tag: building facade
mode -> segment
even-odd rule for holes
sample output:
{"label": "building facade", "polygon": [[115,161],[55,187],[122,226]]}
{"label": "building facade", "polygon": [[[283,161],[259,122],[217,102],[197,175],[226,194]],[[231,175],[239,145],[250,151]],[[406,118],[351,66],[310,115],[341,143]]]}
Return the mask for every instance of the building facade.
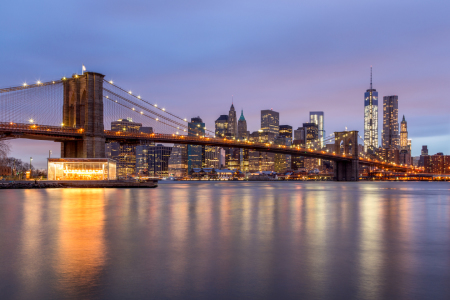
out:
{"label": "building facade", "polygon": [[279,136],[287,138],[292,142],[293,133],[292,126],[288,125],[280,125],[279,128]]}
{"label": "building facade", "polygon": [[318,137],[320,149],[324,147],[325,130],[324,129],[324,112],[322,111],[313,111],[311,112],[310,113],[310,123],[313,123],[317,125],[318,127]]}
{"label": "building facade", "polygon": [[169,176],[169,161],[172,151],[172,147],[168,147],[161,144],[155,145],[140,145],[136,147],[136,168],[138,175],[143,176],[156,177],[160,178],[164,178]]}
{"label": "building facade", "polygon": [[305,128],[303,127],[299,127],[295,130],[294,131],[294,139],[293,144],[300,145],[298,146],[304,147],[306,142],[306,137]]}
{"label": "building facade", "polygon": [[219,137],[223,137],[227,136],[228,132],[228,115],[220,115],[220,116],[215,122],[215,136],[219,138]]}
{"label": "building facade", "polygon": [[398,116],[398,98],[397,94],[392,96],[383,96],[383,121],[382,140],[382,144],[383,148],[388,149],[399,149],[400,147],[399,129]]}
{"label": "building facade", "polygon": [[[199,145],[188,145],[188,173],[194,168],[202,168],[204,160],[205,146]],[[205,124],[200,117],[196,117],[191,119],[191,121],[188,125],[188,136],[205,136]]]}
{"label": "building facade", "polygon": [[168,170],[169,176],[177,177],[181,178],[187,176],[188,172],[188,149],[187,151],[188,146],[183,144],[175,144],[172,149],[168,164]]}
{"label": "building facade", "polygon": [[232,104],[229,111],[228,118],[228,132],[230,137],[237,137],[237,121],[236,112],[233,104]]}
{"label": "building facade", "polygon": [[238,139],[248,139],[249,133],[247,130],[247,125],[246,120],[243,114],[243,110],[241,110],[241,114],[239,119],[238,122]]}
{"label": "building facade", "polygon": [[277,135],[279,134],[279,113],[272,110],[272,109],[270,110],[261,110],[261,130],[264,132],[268,132]]}
{"label": "building facade", "polygon": [[424,156],[424,169],[425,173],[442,174],[450,174],[450,155],[443,155],[443,153],[438,153],[434,155],[428,155]]}

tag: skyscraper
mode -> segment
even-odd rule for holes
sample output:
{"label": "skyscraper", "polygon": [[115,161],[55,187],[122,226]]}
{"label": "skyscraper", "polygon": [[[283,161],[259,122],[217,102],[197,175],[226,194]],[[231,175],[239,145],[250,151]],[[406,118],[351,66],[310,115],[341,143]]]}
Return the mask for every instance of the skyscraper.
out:
{"label": "skyscraper", "polygon": [[292,126],[288,125],[280,125],[279,128],[279,136],[287,138],[291,141],[292,144],[292,136],[293,132],[292,130]]}
{"label": "skyscraper", "polygon": [[318,137],[320,148],[323,148],[324,146],[324,139],[325,135],[324,124],[324,112],[322,111],[314,111],[310,112],[310,123],[315,123],[318,127]]}
{"label": "skyscraper", "polygon": [[[188,145],[188,173],[194,168],[203,168],[204,154],[205,146],[199,145]],[[188,125],[188,136],[204,136],[205,132],[205,124],[199,116],[195,118],[191,118],[191,122]]]}
{"label": "skyscraper", "polygon": [[228,115],[220,115],[220,116],[215,122],[215,136],[218,137],[226,137],[228,133]]}
{"label": "skyscraper", "polygon": [[233,104],[232,104],[229,111],[228,118],[228,132],[230,137],[237,137],[237,121],[236,112]]}
{"label": "skyscraper", "polygon": [[388,149],[399,149],[399,144],[398,111],[398,96],[395,95],[391,96],[383,96],[383,121],[382,140],[382,144],[383,148]]}
{"label": "skyscraper", "polygon": [[408,150],[408,135],[407,126],[407,122],[404,115],[401,123],[400,142],[400,149],[403,150]]}
{"label": "skyscraper", "polygon": [[371,67],[370,88],[365,92],[364,96],[365,100],[364,101],[364,151],[366,152],[369,150],[373,151],[374,149],[378,148],[378,92],[372,88],[372,69]]}
{"label": "skyscraper", "polygon": [[294,144],[303,146],[304,147],[306,143],[306,137],[305,128],[303,127],[299,127],[295,130],[294,131],[294,139],[295,143],[293,142]]}
{"label": "skyscraper", "polygon": [[314,123],[303,123],[303,128],[305,128],[305,143],[309,149],[311,147],[315,148],[317,144],[319,135],[318,130],[318,125]]}
{"label": "skyscraper", "polygon": [[238,121],[238,137],[239,139],[243,139],[248,138],[249,132],[248,134],[247,128],[247,124],[245,118],[243,114],[243,110],[241,110],[241,115]]}
{"label": "skyscraper", "polygon": [[174,144],[174,145],[171,152],[168,164],[168,168],[169,176],[179,177],[183,177],[187,175],[188,165],[188,159],[187,150],[188,146],[183,144]]}
{"label": "skyscraper", "polygon": [[161,143],[157,145],[141,145],[136,147],[136,165],[137,173],[141,175],[147,175],[147,176],[163,178],[169,176],[168,172],[169,160],[171,155],[172,147],[163,146]]}
{"label": "skyscraper", "polygon": [[412,164],[411,157],[411,140],[408,140],[408,138],[407,123],[404,114],[403,117],[401,124],[400,139],[400,163],[403,164]]}
{"label": "skyscraper", "polygon": [[274,111],[272,109],[268,110],[261,110],[261,130],[264,132],[269,132],[274,134],[277,135],[279,134],[279,113]]}

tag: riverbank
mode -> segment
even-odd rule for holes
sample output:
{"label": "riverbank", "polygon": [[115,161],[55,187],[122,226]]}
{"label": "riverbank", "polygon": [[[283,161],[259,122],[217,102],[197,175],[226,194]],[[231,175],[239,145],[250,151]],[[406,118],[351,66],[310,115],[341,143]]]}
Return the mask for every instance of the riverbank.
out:
{"label": "riverbank", "polygon": [[0,189],[35,189],[58,188],[155,188],[159,185],[157,180],[143,181],[142,182],[136,181],[114,180],[104,181],[10,181],[0,182]]}

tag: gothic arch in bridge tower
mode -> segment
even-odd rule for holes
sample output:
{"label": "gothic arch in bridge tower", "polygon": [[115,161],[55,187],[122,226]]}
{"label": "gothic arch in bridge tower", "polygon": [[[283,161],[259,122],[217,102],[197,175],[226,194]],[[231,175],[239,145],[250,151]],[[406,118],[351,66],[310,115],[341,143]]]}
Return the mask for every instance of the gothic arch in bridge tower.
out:
{"label": "gothic arch in bridge tower", "polygon": [[105,139],[103,119],[103,81],[104,75],[93,72],[86,72],[82,75],[75,75],[70,78],[64,80],[63,125],[80,129],[83,137],[77,140],[61,141],[61,157],[66,158],[101,158],[105,157]]}
{"label": "gothic arch in bridge tower", "polygon": [[343,154],[350,157],[350,160],[346,161],[335,161],[334,166],[334,174],[335,180],[340,181],[357,181],[359,177],[359,164],[358,141],[358,131],[346,131],[342,132],[335,132],[335,152],[339,154]]}

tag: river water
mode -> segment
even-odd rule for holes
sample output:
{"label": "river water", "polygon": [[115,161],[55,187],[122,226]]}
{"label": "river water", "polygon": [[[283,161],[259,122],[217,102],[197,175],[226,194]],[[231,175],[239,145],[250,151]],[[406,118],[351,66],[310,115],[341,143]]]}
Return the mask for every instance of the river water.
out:
{"label": "river water", "polygon": [[450,299],[450,184],[444,182],[386,183],[286,182],[173,182],[163,183],[156,189],[58,189],[36,190],[0,190],[0,299]]}

